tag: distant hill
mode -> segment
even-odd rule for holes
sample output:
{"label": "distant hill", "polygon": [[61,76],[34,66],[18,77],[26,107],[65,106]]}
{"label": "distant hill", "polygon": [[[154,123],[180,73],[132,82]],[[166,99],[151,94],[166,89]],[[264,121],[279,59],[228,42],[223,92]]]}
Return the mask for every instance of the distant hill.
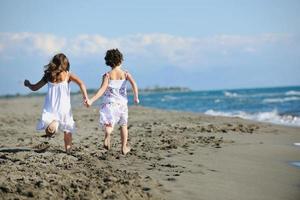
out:
{"label": "distant hill", "polygon": [[[179,87],[175,86],[169,87],[163,87],[155,86],[157,87],[152,87],[139,89],[140,94],[141,93],[146,92],[146,93],[151,92],[183,92],[192,91],[189,88],[185,87]],[[129,91],[127,92],[132,92],[131,88],[127,90]]]}

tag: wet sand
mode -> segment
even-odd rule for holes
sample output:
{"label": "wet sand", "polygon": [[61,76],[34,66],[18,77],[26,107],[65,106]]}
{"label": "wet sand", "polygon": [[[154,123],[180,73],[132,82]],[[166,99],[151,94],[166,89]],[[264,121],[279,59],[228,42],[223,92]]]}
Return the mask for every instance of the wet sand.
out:
{"label": "wet sand", "polygon": [[[120,154],[120,137],[119,130],[115,128],[112,139],[112,148],[109,152],[102,147],[103,132],[98,126],[98,108],[73,107],[73,113],[77,128],[77,132],[73,137],[74,147],[70,155],[63,152],[63,133],[57,134],[55,138],[49,139],[42,137],[43,133],[35,132],[35,126],[40,116],[43,103],[43,97],[29,97],[27,98],[0,99],[0,148],[19,149],[15,152],[0,152],[0,199],[7,199],[153,199],[268,199],[277,200],[286,199],[295,200],[300,198],[300,169],[290,165],[289,161],[300,161],[300,148],[292,144],[300,141],[300,128],[280,126],[234,118],[219,117],[172,111],[165,111],[140,107],[129,107],[129,140],[132,150],[126,157]],[[35,147],[42,144],[50,147],[44,151],[30,151]]]}

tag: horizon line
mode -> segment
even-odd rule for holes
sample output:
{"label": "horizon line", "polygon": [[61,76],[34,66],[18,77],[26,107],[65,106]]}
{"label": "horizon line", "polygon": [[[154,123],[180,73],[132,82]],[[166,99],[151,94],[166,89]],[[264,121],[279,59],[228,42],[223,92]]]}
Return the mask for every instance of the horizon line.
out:
{"label": "horizon line", "polygon": [[[184,86],[154,86],[142,88],[140,88],[138,89],[142,91],[145,90],[153,90],[154,93],[155,91],[155,89],[165,89],[165,91],[156,91],[159,92],[168,92],[167,89],[171,90],[176,88],[178,90],[177,92],[197,92],[216,91],[230,91],[241,90],[260,89],[264,89],[279,88],[283,88],[292,87],[292,88],[296,87],[300,87],[300,85],[288,85],[284,86],[280,85],[282,86],[273,86],[253,87],[235,88],[231,88],[211,89],[206,89],[194,90]],[[20,97],[40,96],[44,95],[47,92],[35,92],[21,93],[17,92],[13,94],[0,94],[0,98]],[[86,90],[94,91],[98,90],[98,88],[89,88]],[[71,94],[75,94],[80,93],[80,90],[76,90],[78,91],[71,92]],[[181,89],[185,89],[181,91],[179,91]]]}

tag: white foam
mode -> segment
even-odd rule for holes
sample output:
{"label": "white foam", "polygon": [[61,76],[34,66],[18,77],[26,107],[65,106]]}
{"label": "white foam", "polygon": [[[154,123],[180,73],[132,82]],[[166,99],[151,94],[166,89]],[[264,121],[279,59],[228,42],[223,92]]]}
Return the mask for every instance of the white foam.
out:
{"label": "white foam", "polygon": [[285,95],[300,95],[300,91],[296,91],[293,90],[286,92]]}
{"label": "white foam", "polygon": [[294,143],[295,146],[300,146],[300,143]]}
{"label": "white foam", "polygon": [[295,161],[290,163],[293,164],[291,165],[298,167],[300,167],[300,162],[299,161]]}
{"label": "white foam", "polygon": [[170,101],[180,99],[177,97],[169,95],[165,95],[162,99],[161,97],[161,101],[164,101],[162,102],[166,101]]}
{"label": "white foam", "polygon": [[227,112],[216,111],[209,109],[211,110],[207,110],[205,113],[205,114],[215,116],[222,116],[233,117],[235,116],[231,113],[229,112],[225,113]]}
{"label": "white foam", "polygon": [[208,110],[204,113],[206,114],[216,116],[217,116],[238,117],[257,121],[268,122],[276,124],[290,125],[293,126],[300,126],[300,117],[289,115],[279,115],[277,111],[275,110],[274,110],[270,112],[261,112],[250,114],[252,113],[247,113],[242,111],[234,112],[223,112],[211,110]]}
{"label": "white foam", "polygon": [[294,97],[293,95],[293,97],[277,98],[268,98],[263,100],[263,103],[281,103],[291,101],[296,101],[300,100],[300,97]]}
{"label": "white foam", "polygon": [[236,93],[232,92],[224,91],[224,95],[227,97],[237,97],[240,96]]}

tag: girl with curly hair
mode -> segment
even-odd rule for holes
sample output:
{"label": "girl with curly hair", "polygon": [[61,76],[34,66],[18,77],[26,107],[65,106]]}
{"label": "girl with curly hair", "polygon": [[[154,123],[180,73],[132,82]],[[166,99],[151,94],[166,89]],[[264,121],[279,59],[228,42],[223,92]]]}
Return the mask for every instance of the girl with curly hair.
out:
{"label": "girl with curly hair", "polygon": [[104,145],[104,149],[105,147],[108,151],[111,147],[110,142],[110,136],[112,132],[115,125],[117,124],[120,126],[121,142],[122,143],[121,150],[122,154],[126,155],[130,151],[130,147],[127,145],[128,131],[127,127],[128,117],[127,95],[126,86],[128,80],[131,84],[134,95],[134,101],[137,105],[139,103],[138,94],[138,88],[136,83],[132,76],[128,72],[123,70],[121,65],[123,60],[123,56],[121,52],[117,49],[111,49],[106,52],[105,60],[107,65],[111,67],[111,71],[104,74],[102,78],[102,82],[101,86],[95,95],[91,99],[87,99],[86,104],[88,106],[90,106],[98,99],[103,95],[103,97],[100,106],[100,126],[102,126],[105,132]]}

